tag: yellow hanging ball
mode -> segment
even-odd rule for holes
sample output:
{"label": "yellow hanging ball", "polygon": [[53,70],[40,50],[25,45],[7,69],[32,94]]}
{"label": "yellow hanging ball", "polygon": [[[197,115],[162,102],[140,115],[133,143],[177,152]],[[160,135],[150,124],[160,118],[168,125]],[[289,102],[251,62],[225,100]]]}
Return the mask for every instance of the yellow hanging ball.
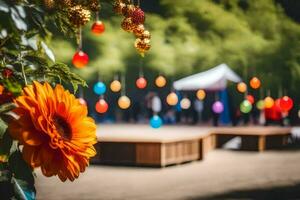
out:
{"label": "yellow hanging ball", "polygon": [[130,107],[131,103],[130,99],[126,96],[121,96],[118,100],[118,104],[121,109],[128,109]]}
{"label": "yellow hanging ball", "polygon": [[265,108],[269,108],[273,107],[274,103],[274,99],[271,97],[269,96],[264,99],[264,104]]}
{"label": "yellow hanging ball", "polygon": [[243,93],[247,91],[247,85],[243,82],[241,82],[237,84],[237,90],[241,93]]}
{"label": "yellow hanging ball", "polygon": [[167,83],[166,78],[160,75],[160,76],[157,77],[155,81],[156,86],[160,88],[164,87],[166,84]]}
{"label": "yellow hanging ball", "polygon": [[206,95],[205,91],[201,89],[197,91],[196,95],[199,100],[201,100],[205,99]]}
{"label": "yellow hanging ball", "polygon": [[166,100],[168,104],[168,105],[173,106],[175,106],[178,102],[178,97],[176,93],[175,92],[171,92],[167,97]]}
{"label": "yellow hanging ball", "polygon": [[121,85],[120,81],[116,80],[115,80],[111,82],[110,87],[110,88],[112,92],[119,92],[121,89]]}

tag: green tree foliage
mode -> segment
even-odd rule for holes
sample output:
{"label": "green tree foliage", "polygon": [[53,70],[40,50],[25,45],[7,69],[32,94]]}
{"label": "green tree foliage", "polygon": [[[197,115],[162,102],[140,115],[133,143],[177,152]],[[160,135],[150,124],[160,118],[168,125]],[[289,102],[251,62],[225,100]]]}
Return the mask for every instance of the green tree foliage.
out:
{"label": "green tree foliage", "polygon": [[[68,31],[69,35],[74,35],[74,31],[67,20],[65,12],[57,12],[55,13],[47,12],[40,1],[16,1],[20,3],[13,1],[6,1],[0,0],[0,20],[0,70],[1,72],[7,68],[13,71],[13,76],[8,79],[5,77],[1,76],[0,82],[10,91],[17,95],[25,84],[33,80],[39,80],[42,78],[51,82],[53,79],[65,81],[65,83],[71,83],[75,90],[75,92],[79,84],[86,84],[81,78],[70,71],[69,68],[60,63],[57,63],[54,55],[52,51],[47,45],[50,41],[51,37],[51,33],[48,29],[55,24],[57,29],[64,32]],[[58,71],[57,68],[59,64],[63,70]]]}

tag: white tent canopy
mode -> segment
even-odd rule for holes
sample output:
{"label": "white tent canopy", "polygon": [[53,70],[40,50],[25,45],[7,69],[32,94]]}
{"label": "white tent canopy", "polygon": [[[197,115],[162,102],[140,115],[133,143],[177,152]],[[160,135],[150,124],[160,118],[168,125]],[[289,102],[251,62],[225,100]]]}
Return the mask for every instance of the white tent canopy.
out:
{"label": "white tent canopy", "polygon": [[221,64],[209,70],[189,76],[174,82],[173,85],[174,89],[179,90],[196,90],[200,89],[213,90],[221,90],[226,88],[228,80],[234,82],[240,82],[241,78],[234,72],[225,64]]}

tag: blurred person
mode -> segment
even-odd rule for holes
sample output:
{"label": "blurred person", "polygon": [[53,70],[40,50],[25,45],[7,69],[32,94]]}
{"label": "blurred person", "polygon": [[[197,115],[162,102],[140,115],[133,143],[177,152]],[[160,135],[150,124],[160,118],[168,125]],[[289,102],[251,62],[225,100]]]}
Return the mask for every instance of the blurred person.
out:
{"label": "blurred person", "polygon": [[212,111],[213,119],[213,126],[217,127],[218,125],[219,127],[219,120],[220,114],[213,112]]}
{"label": "blurred person", "polygon": [[176,122],[176,118],[174,109],[169,109],[164,116],[164,122],[167,124],[175,124]]}
{"label": "blurred person", "polygon": [[155,93],[155,96],[153,96],[151,104],[151,109],[152,107],[153,114],[157,114],[161,112],[162,108],[162,103],[160,98]]}
{"label": "blurred person", "polygon": [[265,114],[263,110],[261,111],[260,112],[260,113],[258,121],[259,125],[264,125],[266,123]]}
{"label": "blurred person", "polygon": [[233,112],[232,117],[232,122],[233,126],[237,126],[239,124],[241,117],[241,112],[239,107],[238,106],[235,110],[235,112]]}
{"label": "blurred person", "polygon": [[242,113],[243,125],[245,125],[249,124],[250,120],[250,113]]}
{"label": "blurred person", "polygon": [[147,116],[149,120],[153,115],[152,105],[152,101],[154,97],[155,95],[156,97],[156,93],[152,91],[150,91],[145,97],[145,104],[147,112]]}
{"label": "blurred person", "polygon": [[179,123],[181,122],[182,113],[182,109],[180,103],[180,102],[182,99],[182,94],[181,96],[180,92],[176,91],[176,93],[178,97],[178,102],[175,107],[176,113],[176,122]]}
{"label": "blurred person", "polygon": [[140,120],[138,119],[142,116],[140,116],[141,112],[141,106],[139,102],[137,101],[135,101],[132,106],[132,111],[131,109],[132,113],[132,116],[134,121],[137,122]]}
{"label": "blurred person", "polygon": [[204,102],[197,99],[194,102],[194,115],[193,120],[194,124],[195,124],[202,120],[202,112],[204,108],[203,103]]}
{"label": "blurred person", "polygon": [[250,114],[251,118],[251,122],[255,125],[257,125],[259,121],[260,113],[260,111],[255,107],[257,106],[253,106],[251,111]]}

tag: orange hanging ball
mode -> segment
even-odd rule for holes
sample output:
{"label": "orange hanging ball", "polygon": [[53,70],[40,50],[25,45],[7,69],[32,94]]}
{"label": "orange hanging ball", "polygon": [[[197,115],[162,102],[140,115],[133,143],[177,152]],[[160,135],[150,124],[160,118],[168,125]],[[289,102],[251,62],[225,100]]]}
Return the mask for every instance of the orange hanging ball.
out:
{"label": "orange hanging ball", "polygon": [[110,87],[111,91],[114,92],[119,92],[120,91],[122,86],[121,85],[120,81],[116,80],[115,80],[111,82]]}
{"label": "orange hanging ball", "polygon": [[141,77],[136,80],[136,84],[137,88],[142,89],[146,88],[147,84],[147,80],[143,77]]}
{"label": "orange hanging ball", "polygon": [[89,60],[89,58],[87,54],[80,50],[81,51],[77,51],[74,55],[72,61],[73,65],[77,68],[83,68],[88,64]]}
{"label": "orange hanging ball", "polygon": [[103,33],[105,30],[105,26],[103,22],[99,20],[99,21],[94,22],[94,24],[93,24],[91,29],[92,33],[96,34],[94,35],[99,35]]}
{"label": "orange hanging ball", "polygon": [[243,82],[241,82],[237,84],[237,90],[241,93],[243,93],[247,91],[247,85]]}
{"label": "orange hanging ball", "polygon": [[161,88],[165,86],[167,82],[165,77],[160,75],[161,76],[159,76],[155,79],[155,83],[157,87]]}
{"label": "orange hanging ball", "polygon": [[106,113],[108,109],[108,105],[106,101],[104,99],[100,99],[96,104],[95,108],[98,113],[102,114]]}
{"label": "orange hanging ball", "polygon": [[201,100],[205,99],[206,95],[205,91],[201,89],[197,91],[196,95],[199,100]]}
{"label": "orange hanging ball", "polygon": [[175,106],[178,102],[178,97],[176,93],[175,92],[171,92],[167,97],[166,100],[168,105],[173,106]]}
{"label": "orange hanging ball", "polygon": [[121,109],[125,109],[124,110],[129,108],[131,104],[131,103],[130,99],[126,96],[121,96],[118,100],[118,104]]}
{"label": "orange hanging ball", "polygon": [[261,86],[261,82],[257,77],[253,77],[250,81],[250,84],[251,88],[256,89],[257,89]]}

